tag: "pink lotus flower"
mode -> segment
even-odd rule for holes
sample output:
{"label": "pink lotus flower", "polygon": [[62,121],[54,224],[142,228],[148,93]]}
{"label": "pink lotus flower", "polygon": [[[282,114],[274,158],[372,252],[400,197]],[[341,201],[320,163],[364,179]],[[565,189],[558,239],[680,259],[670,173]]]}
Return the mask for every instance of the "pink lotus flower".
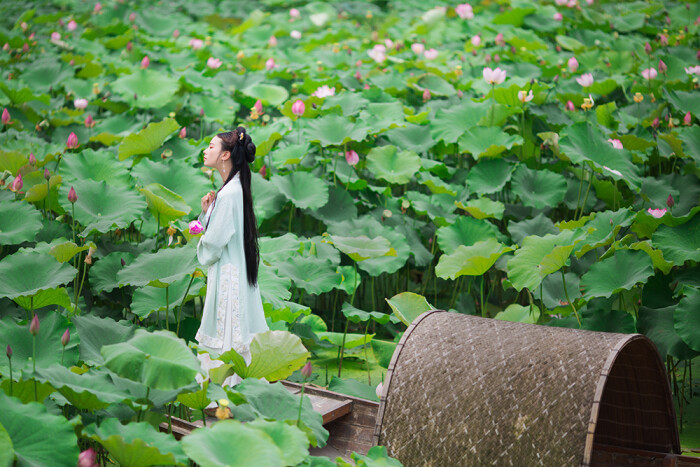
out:
{"label": "pink lotus flower", "polygon": [[460,4],[456,7],[455,8],[455,13],[462,19],[473,19],[474,17],[472,6],[470,4],[464,3],[466,4]]}
{"label": "pink lotus flower", "polygon": [[71,186],[71,187],[68,194],[68,198],[69,202],[73,203],[77,202],[78,198],[77,194],[73,186]]}
{"label": "pink lotus flower", "polygon": [[72,32],[73,30],[74,32],[77,28],[77,24],[72,18],[67,25],[67,29]]}
{"label": "pink lotus flower", "polygon": [[557,12],[553,15],[553,19],[557,21],[561,21],[563,20],[563,16],[562,13],[558,12]]}
{"label": "pink lotus flower", "polygon": [[424,52],[425,59],[432,60],[438,57],[438,51],[432,47]]}
{"label": "pink lotus flower", "polygon": [[34,156],[33,152],[30,152],[29,159],[30,166],[31,165],[35,165],[37,161],[36,157]]}
{"label": "pink lotus flower", "polygon": [[568,61],[568,67],[571,73],[575,73],[579,66],[579,64],[576,58],[575,57],[571,57]]}
{"label": "pink lotus flower", "polygon": [[293,114],[297,116],[302,116],[305,112],[305,105],[303,101],[302,100],[298,100],[293,103],[293,104],[291,109]]}
{"label": "pink lotus flower", "polygon": [[355,166],[359,161],[359,156],[356,151],[352,150],[345,152],[345,157],[348,164],[352,166]]}
{"label": "pink lotus flower", "polygon": [[266,177],[267,172],[266,165],[263,165],[259,171],[259,174],[264,177]]}
{"label": "pink lotus flower", "polygon": [[431,99],[431,94],[429,90],[427,89],[426,88],[423,92],[422,97],[424,102],[426,102]]}
{"label": "pink lotus flower", "polygon": [[361,80],[362,76],[359,70],[357,70],[354,75],[355,79],[357,79],[359,81]]}
{"label": "pink lotus flower", "polygon": [[293,30],[290,34],[290,37],[297,40],[301,39],[302,35],[302,33],[301,32],[297,30]]}
{"label": "pink lotus flower", "polygon": [[571,111],[575,111],[575,106],[571,100],[568,100],[566,104],[566,110]]}
{"label": "pink lotus flower", "polygon": [[608,139],[607,141],[611,143],[614,149],[623,149],[623,147],[622,142],[618,139]]}
{"label": "pink lotus flower", "polygon": [[501,84],[505,80],[506,76],[506,71],[499,68],[493,70],[489,67],[483,68],[483,77],[490,85]]}
{"label": "pink lotus flower", "polygon": [[384,44],[388,50],[394,48],[394,43],[392,40],[387,38],[388,39],[385,39]]}
{"label": "pink lotus flower", "polygon": [[474,47],[478,47],[480,45],[481,41],[481,39],[479,35],[476,35],[471,38],[471,43]]}
{"label": "pink lotus flower", "polygon": [[62,346],[65,347],[70,341],[70,333],[68,327],[63,334],[61,340]]}
{"label": "pink lotus flower", "polygon": [[20,173],[18,173],[18,174],[14,179],[12,184],[10,188],[12,192],[19,192],[21,189],[23,185],[23,181],[22,177]]}
{"label": "pink lotus flower", "polygon": [[194,50],[198,50],[202,48],[204,44],[204,41],[200,39],[194,38],[189,41],[189,46]]}
{"label": "pink lotus flower", "polygon": [[3,125],[7,125],[10,124],[10,114],[7,108],[4,108],[2,114],[1,120]]}
{"label": "pink lotus flower", "polygon": [[194,220],[189,223],[189,232],[191,235],[195,235],[199,234],[204,231],[204,228],[202,224],[198,220]]}
{"label": "pink lotus flower", "polygon": [[222,66],[222,62],[220,59],[212,57],[208,57],[210,58],[207,61],[207,66],[211,69],[217,69]]}
{"label": "pink lotus flower", "polygon": [[307,361],[303,368],[301,370],[301,374],[305,380],[312,376],[312,366],[311,361]]}
{"label": "pink lotus flower", "polygon": [[332,88],[327,85],[324,85],[320,87],[311,95],[321,98],[329,97],[335,95],[335,88]]}
{"label": "pink lotus flower", "polygon": [[690,112],[688,111],[684,117],[684,125],[689,126],[692,124],[692,117]]}
{"label": "pink lotus flower", "polygon": [[45,180],[49,181],[51,177],[51,175],[47,167],[46,169],[45,167],[44,172],[44,176]]}
{"label": "pink lotus flower", "polygon": [[56,32],[52,32],[54,33],[51,33],[51,39],[52,41],[56,41],[60,40],[61,36],[60,33]]}
{"label": "pink lotus flower", "polygon": [[35,314],[33,318],[30,323],[29,332],[34,336],[38,335],[40,329],[40,325],[38,317],[39,316]]}
{"label": "pink lotus flower", "polygon": [[659,41],[660,45],[665,46],[669,45],[668,44],[668,36],[664,34],[660,34],[659,37]]}
{"label": "pink lotus flower", "polygon": [[265,67],[268,71],[272,70],[277,67],[274,58],[270,57],[265,63]]}
{"label": "pink lotus flower", "polygon": [[591,73],[586,73],[576,78],[576,81],[583,87],[588,87],[592,85],[594,81],[594,79]]}
{"label": "pink lotus flower", "polygon": [[658,117],[657,117],[652,121],[651,126],[655,129],[659,127],[660,122]]}
{"label": "pink lotus flower", "polygon": [[91,447],[85,451],[82,451],[79,456],[78,463],[78,467],[98,467],[98,464],[96,462],[97,454],[95,450]]}
{"label": "pink lotus flower", "polygon": [[95,126],[95,123],[91,114],[88,114],[84,122],[86,128],[91,128]]}
{"label": "pink lotus flower", "polygon": [[77,135],[73,132],[71,132],[68,137],[67,139],[67,143],[66,144],[68,149],[73,149],[78,147],[79,145],[78,139]]}
{"label": "pink lotus flower", "polygon": [[83,98],[79,98],[81,99],[75,99],[74,101],[74,105],[76,109],[85,109],[88,105],[88,100]]}
{"label": "pink lotus flower", "polygon": [[645,79],[649,80],[653,79],[657,77],[657,70],[654,68],[647,68],[649,69],[644,69],[641,73],[641,74]]}
{"label": "pink lotus flower", "polygon": [[132,51],[133,47],[133,45],[131,41],[130,41],[128,42],[127,42],[126,46],[126,50],[130,52]]}
{"label": "pink lotus flower", "polygon": [[666,202],[666,203],[670,210],[671,207],[672,209],[675,204],[675,202],[673,197],[670,193],[669,195]]}
{"label": "pink lotus flower", "polygon": [[179,136],[180,139],[182,139],[186,138],[186,127],[183,127],[180,131],[178,136]]}
{"label": "pink lotus flower", "polygon": [[11,346],[8,344],[6,348],[6,356],[9,358],[11,358],[13,354],[13,352]]}
{"label": "pink lotus flower", "polygon": [[663,74],[666,74],[667,69],[667,65],[660,59],[658,65],[658,71]]}
{"label": "pink lotus flower", "polygon": [[648,208],[648,211],[647,209],[648,214],[657,219],[662,217],[666,214],[667,210],[665,208],[657,209]]}
{"label": "pink lotus flower", "polygon": [[268,43],[268,44],[270,47],[274,47],[277,46],[277,40],[275,36],[273,35],[274,36],[270,36]]}
{"label": "pink lotus flower", "polygon": [[700,65],[696,65],[698,66],[684,67],[685,72],[689,75],[696,74],[696,75],[700,75]]}
{"label": "pink lotus flower", "polygon": [[367,53],[372,59],[378,63],[383,63],[386,59],[386,46],[379,44],[377,44],[370,50]]}
{"label": "pink lotus flower", "polygon": [[141,68],[144,69],[148,68],[150,64],[150,60],[148,56],[144,56],[141,62]]}
{"label": "pink lotus flower", "polygon": [[520,90],[522,91],[518,91],[518,98],[523,104],[532,100],[534,96],[532,90],[530,90],[529,93],[525,93],[527,92]]}
{"label": "pink lotus flower", "polygon": [[260,99],[258,99],[255,103],[253,107],[253,108],[258,115],[262,115],[263,111],[263,107]]}
{"label": "pink lotus flower", "polygon": [[411,49],[415,54],[419,55],[423,53],[425,49],[425,48],[424,44],[420,43],[414,43],[411,45]]}
{"label": "pink lotus flower", "polygon": [[505,43],[504,37],[502,33],[498,33],[496,37],[495,36],[495,41],[496,45],[501,47],[505,46],[506,42]]}
{"label": "pink lotus flower", "polygon": [[297,19],[301,17],[299,10],[295,8],[291,8],[289,11],[290,17],[293,19]]}
{"label": "pink lotus flower", "polygon": [[179,29],[175,29],[172,34],[173,38],[177,39],[179,37],[180,33]]}
{"label": "pink lotus flower", "polygon": [[129,20],[130,22],[134,22],[136,18],[136,15],[133,11],[129,16]]}

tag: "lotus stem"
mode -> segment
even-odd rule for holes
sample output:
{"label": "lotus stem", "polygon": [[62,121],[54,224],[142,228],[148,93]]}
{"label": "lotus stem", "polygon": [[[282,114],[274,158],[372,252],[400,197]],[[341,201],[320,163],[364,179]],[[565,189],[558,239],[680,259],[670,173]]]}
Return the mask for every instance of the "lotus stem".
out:
{"label": "lotus stem", "polygon": [[50,202],[50,182],[51,181],[47,180],[47,206],[48,204],[47,213],[47,219],[50,218],[51,207]]}
{"label": "lotus stem", "polygon": [[32,358],[33,372],[33,376],[34,396],[35,402],[38,402],[37,388],[36,375],[36,360],[35,356],[36,354],[35,349],[36,345],[35,344],[36,338],[34,334],[32,334]]}
{"label": "lotus stem", "polygon": [[9,366],[10,382],[10,397],[14,396],[13,395],[13,378],[12,363],[11,356],[8,355]]}
{"label": "lotus stem", "polygon": [[298,427],[300,423],[302,407],[304,393],[305,387],[305,382],[302,383],[302,388],[300,394],[300,402],[298,412],[298,417],[296,422],[296,426]]}
{"label": "lotus stem", "polygon": [[343,338],[339,352],[338,376],[339,377],[341,377],[342,369],[342,362],[344,354],[344,346],[348,329],[350,320],[346,318],[346,323],[344,331]]}
{"label": "lotus stem", "polygon": [[367,365],[368,383],[370,386],[371,384],[370,363],[369,361],[367,347],[368,347],[367,338],[368,331],[369,325],[372,320],[370,319],[369,319],[366,326],[365,333],[365,357]]}
{"label": "lotus stem", "polygon": [[291,232],[292,218],[293,218],[294,208],[293,203],[290,207],[290,213],[288,225],[288,231]]}
{"label": "lotus stem", "polygon": [[582,188],[583,184],[583,180],[585,172],[585,170],[582,166],[581,178],[580,179],[578,194],[577,199],[577,203],[576,208],[574,214],[574,220],[576,217],[576,215],[578,211],[581,199]]}
{"label": "lotus stem", "polygon": [[565,296],[574,313],[580,328],[581,326],[581,321],[578,314],[576,309],[573,303],[570,299],[568,295],[568,291],[566,285],[565,277],[564,268],[560,269],[560,270],[562,277],[563,284]]}
{"label": "lotus stem", "polygon": [[482,317],[486,317],[486,311],[484,305],[484,284],[485,280],[484,277],[486,273],[483,273],[480,287],[480,291],[481,303],[480,301],[481,311]]}
{"label": "lotus stem", "polygon": [[169,286],[166,286],[165,290],[166,294],[166,314],[165,316],[166,330],[169,330]]}
{"label": "lotus stem", "polygon": [[205,427],[207,426],[206,423],[206,415],[204,409],[201,410],[202,416],[202,420],[204,428]]}
{"label": "lotus stem", "polygon": [[495,83],[492,83],[492,95],[491,114],[491,119],[490,126],[493,126],[494,122],[495,104]]}
{"label": "lotus stem", "polygon": [[81,278],[80,285],[76,299],[74,310],[74,315],[77,311],[78,300],[81,295],[85,277],[87,268],[87,262],[84,262],[83,273]]}
{"label": "lotus stem", "polygon": [[193,282],[195,276],[192,274],[190,281],[187,288],[184,296],[179,306],[178,311],[177,318],[176,331],[176,335],[180,336],[179,335],[180,324],[180,320],[182,308],[187,297],[187,295]]}
{"label": "lotus stem", "polygon": [[591,167],[590,179],[589,177],[589,182],[584,198],[578,218],[579,219],[583,216],[583,212],[584,212],[587,200],[592,182],[593,176],[593,170]]}

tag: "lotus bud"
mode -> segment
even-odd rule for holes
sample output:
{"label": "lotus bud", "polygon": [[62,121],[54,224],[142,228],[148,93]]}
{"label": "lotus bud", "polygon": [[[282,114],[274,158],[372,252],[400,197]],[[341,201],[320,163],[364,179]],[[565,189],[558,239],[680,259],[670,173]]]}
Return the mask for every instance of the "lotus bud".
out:
{"label": "lotus bud", "polygon": [[61,340],[62,346],[65,347],[70,341],[70,333],[68,327],[63,334]]}
{"label": "lotus bud", "polygon": [[259,173],[262,177],[266,177],[267,172],[266,165],[263,165],[259,171]]}
{"label": "lotus bud", "polygon": [[34,152],[30,152],[29,159],[29,164],[33,166],[36,164],[37,160],[33,153]]}
{"label": "lotus bud", "polygon": [[91,114],[90,115],[89,113],[84,122],[86,128],[91,128],[95,126],[95,123]]}
{"label": "lotus bud", "polygon": [[200,115],[200,117],[204,117],[205,113],[204,109],[202,108],[201,108],[199,113]]}
{"label": "lotus bud", "polygon": [[21,174],[18,173],[18,174],[15,178],[11,186],[11,190],[14,192],[19,192],[21,189],[23,185],[23,180]]}
{"label": "lotus bud", "polygon": [[380,382],[377,387],[375,391],[378,398],[382,399],[381,398],[383,391],[383,384],[384,383]]}
{"label": "lotus bud", "polygon": [[78,198],[75,189],[74,191],[74,187],[71,186],[71,187],[68,194],[68,198],[69,202],[73,203],[77,202]]}
{"label": "lotus bud", "polygon": [[692,124],[692,117],[690,112],[688,111],[684,117],[684,125],[689,126]]}
{"label": "lotus bud", "polygon": [[659,43],[663,46],[667,46],[668,44],[668,36],[664,34],[660,34],[659,37]]}
{"label": "lotus bud", "polygon": [[24,43],[22,49],[23,53],[25,53],[29,51],[29,45],[28,43]]}
{"label": "lotus bud", "polygon": [[275,36],[273,35],[274,36],[270,36],[268,43],[268,44],[270,47],[274,47],[277,46],[277,40]]}
{"label": "lotus bud", "polygon": [[186,127],[184,127],[180,130],[179,134],[179,138],[182,139],[186,138]]}
{"label": "lotus bud", "polygon": [[265,63],[265,67],[267,71],[272,70],[277,67],[276,66],[274,58],[270,57]]}
{"label": "lotus bud", "polygon": [[24,33],[27,30],[28,26],[28,24],[27,23],[23,21],[20,25],[21,28]]}
{"label": "lotus bud", "polygon": [[293,104],[291,109],[293,114],[297,116],[301,116],[304,114],[305,110],[305,105],[303,101],[302,100],[298,100]]}
{"label": "lotus bud", "polygon": [[9,360],[12,357],[13,353],[11,346],[8,344],[6,348],[6,354]]}
{"label": "lotus bud", "polygon": [[422,97],[424,102],[426,102],[431,99],[431,94],[429,90],[427,89],[426,88],[423,92]]}
{"label": "lotus bud", "polygon": [[45,168],[44,171],[44,178],[48,181],[50,180],[51,176],[50,172],[49,172],[48,168]]}
{"label": "lotus bud", "polygon": [[40,326],[39,322],[38,315],[35,314],[30,324],[30,326],[29,330],[32,335],[35,336],[39,333]]}
{"label": "lotus bud", "polygon": [[88,100],[83,98],[79,99],[74,100],[74,105],[76,109],[85,109],[88,105]]}
{"label": "lotus bud", "polygon": [[122,257],[120,261],[121,262],[121,266],[124,267],[126,264],[125,260]]}
{"label": "lotus bud", "polygon": [[480,45],[481,41],[481,39],[479,35],[476,35],[471,38],[471,42],[472,46],[477,47]]}
{"label": "lotus bud", "polygon": [[665,74],[667,70],[667,66],[660,58],[658,65],[658,70],[660,73]]}
{"label": "lotus bud", "polygon": [[649,42],[646,42],[644,46],[644,49],[645,53],[650,54],[651,54],[652,50],[651,46],[650,46]]}
{"label": "lotus bud", "polygon": [[179,29],[175,29],[172,34],[173,38],[177,39],[179,37],[180,33]]}
{"label": "lotus bud", "polygon": [[150,61],[148,57],[149,56],[144,56],[144,57],[141,62],[141,68],[144,69],[148,68]]}
{"label": "lotus bud", "polygon": [[500,58],[499,54],[494,54],[493,59],[493,60],[495,63],[499,63],[500,62]]}
{"label": "lotus bud", "polygon": [[133,48],[133,46],[130,40],[126,45],[126,47],[127,51],[131,52]]}
{"label": "lotus bud", "polygon": [[502,33],[498,33],[496,37],[495,36],[495,41],[496,45],[501,46],[505,46],[505,42],[504,37]]}
{"label": "lotus bud", "polygon": [[651,124],[653,128],[658,128],[660,122],[658,117],[656,117],[652,122],[652,124]]}
{"label": "lotus bud", "polygon": [[568,67],[571,73],[572,72],[573,73],[578,69],[579,65],[579,64],[576,58],[575,57],[571,57],[568,61]]}
{"label": "lotus bud", "polygon": [[299,10],[295,8],[291,8],[289,11],[289,16],[290,14],[291,19],[297,19],[301,17]]}
{"label": "lotus bud", "polygon": [[8,125],[10,122],[10,116],[9,112],[7,108],[4,108],[2,114],[2,120],[1,120],[3,125]]}
{"label": "lotus bud", "polygon": [[52,32],[50,37],[52,41],[56,41],[60,40],[61,36],[60,33],[56,32]]}
{"label": "lotus bud", "polygon": [[76,30],[77,28],[77,23],[72,19],[68,22],[67,28],[70,32],[71,30],[71,32]]}
{"label": "lotus bud", "polygon": [[304,378],[307,379],[311,377],[312,373],[312,365],[310,361],[307,361],[303,368],[301,369],[301,373]]}
{"label": "lotus bud", "polygon": [[197,235],[204,231],[204,228],[202,224],[197,220],[195,220],[189,223],[189,233],[192,235]]}
{"label": "lotus bud", "polygon": [[352,150],[345,152],[345,157],[348,164],[352,166],[355,166],[359,161],[359,156],[356,151]]}
{"label": "lotus bud", "polygon": [[670,193],[667,199],[666,203],[669,208],[673,208],[673,207],[675,204],[674,200],[671,194]]}
{"label": "lotus bud", "polygon": [[95,467],[99,464],[96,463],[97,455],[96,451],[91,447],[85,451],[81,452],[78,459],[78,467]]}
{"label": "lotus bud", "polygon": [[553,19],[556,21],[561,21],[563,20],[563,16],[560,12],[556,12],[555,14],[554,12]]}
{"label": "lotus bud", "polygon": [[136,17],[136,15],[133,11],[129,16],[129,20],[130,22],[134,22]]}
{"label": "lotus bud", "polygon": [[66,144],[68,149],[78,148],[79,144],[77,135],[73,132],[71,132],[68,137],[67,139],[67,143]]}
{"label": "lotus bud", "polygon": [[462,90],[458,90],[457,92],[457,96],[460,98],[464,97],[463,96],[463,92]]}

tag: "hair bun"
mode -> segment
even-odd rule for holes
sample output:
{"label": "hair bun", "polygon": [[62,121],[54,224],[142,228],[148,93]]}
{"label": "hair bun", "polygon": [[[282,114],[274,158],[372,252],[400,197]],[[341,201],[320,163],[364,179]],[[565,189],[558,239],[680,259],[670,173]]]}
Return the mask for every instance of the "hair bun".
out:
{"label": "hair bun", "polygon": [[240,142],[243,146],[245,159],[248,163],[252,163],[255,159],[256,147],[251,138],[246,132],[244,127],[239,127],[235,130],[239,135]]}

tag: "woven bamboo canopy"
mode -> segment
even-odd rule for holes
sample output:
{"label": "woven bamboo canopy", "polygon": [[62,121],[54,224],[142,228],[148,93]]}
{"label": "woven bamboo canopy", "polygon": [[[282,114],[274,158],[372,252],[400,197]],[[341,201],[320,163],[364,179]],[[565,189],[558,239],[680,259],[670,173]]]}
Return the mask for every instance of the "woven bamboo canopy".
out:
{"label": "woven bamboo canopy", "polygon": [[390,455],[406,465],[590,465],[595,446],[603,445],[679,454],[680,445],[669,385],[662,362],[653,342],[643,335],[607,333],[524,324],[431,310],[418,317],[403,335],[390,364],[377,419],[374,443],[386,446]]}

